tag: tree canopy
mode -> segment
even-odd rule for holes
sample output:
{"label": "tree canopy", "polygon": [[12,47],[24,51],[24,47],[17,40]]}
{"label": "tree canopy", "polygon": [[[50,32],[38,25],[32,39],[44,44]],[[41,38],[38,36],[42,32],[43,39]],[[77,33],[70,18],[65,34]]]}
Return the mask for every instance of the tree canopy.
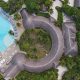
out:
{"label": "tree canopy", "polygon": [[[0,7],[4,8],[3,9],[11,14],[12,14],[19,10],[20,8],[21,10],[22,5],[25,4],[26,6],[27,11],[30,13],[38,13],[38,12],[43,10],[43,8],[46,8],[46,9],[49,13],[50,9],[51,4],[52,6],[52,1],[54,0],[9,0],[7,3],[2,0],[0,0]],[[43,6],[44,6],[45,7],[43,7]]]}
{"label": "tree canopy", "polygon": [[51,69],[42,73],[32,73],[25,71],[20,72],[22,73],[18,73],[20,74],[16,76],[16,80],[57,80],[57,71],[53,69]]}

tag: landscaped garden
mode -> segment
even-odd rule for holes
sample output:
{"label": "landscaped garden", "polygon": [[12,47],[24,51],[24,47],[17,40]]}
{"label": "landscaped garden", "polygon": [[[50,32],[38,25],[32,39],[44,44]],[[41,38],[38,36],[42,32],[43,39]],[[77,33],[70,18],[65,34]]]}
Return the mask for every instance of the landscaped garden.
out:
{"label": "landscaped garden", "polygon": [[26,52],[26,56],[31,59],[38,59],[42,58],[46,56],[50,50],[51,46],[51,38],[49,34],[49,33],[44,30],[40,28],[36,28],[34,29],[29,29],[25,30],[25,31],[22,35],[19,41],[19,45],[21,50]]}
{"label": "landscaped garden", "polygon": [[[10,14],[14,14],[15,13],[22,8],[22,5],[25,4],[26,8],[26,10],[30,13],[35,13],[35,14],[44,16],[49,17],[49,13],[53,12],[52,11],[51,7],[52,3],[53,0],[9,0],[7,3],[2,0],[0,0],[0,7],[1,7],[7,12]],[[46,12],[46,13],[45,14],[45,12]]]}

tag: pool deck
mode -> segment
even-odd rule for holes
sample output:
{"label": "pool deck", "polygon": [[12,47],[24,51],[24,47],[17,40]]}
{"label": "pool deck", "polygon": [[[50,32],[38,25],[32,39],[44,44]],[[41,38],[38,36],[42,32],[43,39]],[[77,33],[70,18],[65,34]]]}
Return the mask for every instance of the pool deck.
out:
{"label": "pool deck", "polygon": [[3,68],[6,69],[13,56],[18,52],[20,51],[19,47],[15,44],[12,44],[4,53],[0,53],[0,71],[3,72],[2,70]]}

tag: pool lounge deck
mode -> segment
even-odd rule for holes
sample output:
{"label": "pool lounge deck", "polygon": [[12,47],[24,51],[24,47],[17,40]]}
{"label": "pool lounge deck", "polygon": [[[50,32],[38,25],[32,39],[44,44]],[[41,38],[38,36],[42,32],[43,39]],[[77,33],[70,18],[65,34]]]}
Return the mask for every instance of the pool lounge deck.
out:
{"label": "pool lounge deck", "polygon": [[[4,53],[0,53],[0,58],[1,56],[0,61],[0,72],[1,70],[1,69],[5,68],[6,69],[13,56],[18,52],[20,51],[18,46],[16,44],[12,44]],[[3,71],[2,70],[2,72],[3,72]]]}

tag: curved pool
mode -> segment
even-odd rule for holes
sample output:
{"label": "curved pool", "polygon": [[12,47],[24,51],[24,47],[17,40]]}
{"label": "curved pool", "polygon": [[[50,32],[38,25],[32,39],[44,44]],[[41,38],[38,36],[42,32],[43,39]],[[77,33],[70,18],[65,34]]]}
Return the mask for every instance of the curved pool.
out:
{"label": "curved pool", "polygon": [[8,33],[10,32],[8,31],[12,30],[12,24],[8,21],[10,20],[8,20],[4,17],[1,15],[0,16],[0,52],[4,52],[10,45],[14,43],[14,37]]}

